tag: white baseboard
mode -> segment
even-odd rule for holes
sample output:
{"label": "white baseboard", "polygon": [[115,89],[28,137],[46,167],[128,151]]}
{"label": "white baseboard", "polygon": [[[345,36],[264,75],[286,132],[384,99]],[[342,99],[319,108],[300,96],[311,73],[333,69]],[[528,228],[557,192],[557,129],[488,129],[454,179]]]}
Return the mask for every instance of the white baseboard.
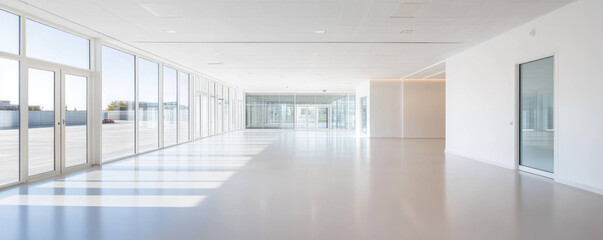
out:
{"label": "white baseboard", "polygon": [[[579,183],[559,177],[554,177],[554,181],[558,183],[570,186],[601,195],[603,195],[603,189]],[[483,159],[473,156],[459,153],[452,150],[445,149],[445,153],[448,154],[453,155],[465,158],[472,160],[486,163],[504,168],[513,170],[517,170],[515,165],[503,164]]]}
{"label": "white baseboard", "polygon": [[445,148],[445,153],[465,158],[472,160],[486,163],[497,166],[502,167],[507,169],[516,170],[516,166],[513,164],[505,164],[493,161],[488,160],[470,155],[460,153],[452,150],[446,149]]}
{"label": "white baseboard", "polygon": [[603,189],[587,185],[579,183],[577,183],[573,181],[557,177],[556,179],[555,177],[555,181],[563,184],[578,188],[584,190],[599,194],[599,195],[603,195]]}

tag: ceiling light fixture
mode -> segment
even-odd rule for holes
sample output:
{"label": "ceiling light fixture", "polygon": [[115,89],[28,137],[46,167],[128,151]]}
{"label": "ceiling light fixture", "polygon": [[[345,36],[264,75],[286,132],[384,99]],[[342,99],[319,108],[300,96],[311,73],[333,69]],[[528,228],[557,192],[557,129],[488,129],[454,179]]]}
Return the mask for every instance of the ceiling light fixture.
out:
{"label": "ceiling light fixture", "polygon": [[314,33],[317,34],[322,34],[326,33],[326,30],[314,30]]}

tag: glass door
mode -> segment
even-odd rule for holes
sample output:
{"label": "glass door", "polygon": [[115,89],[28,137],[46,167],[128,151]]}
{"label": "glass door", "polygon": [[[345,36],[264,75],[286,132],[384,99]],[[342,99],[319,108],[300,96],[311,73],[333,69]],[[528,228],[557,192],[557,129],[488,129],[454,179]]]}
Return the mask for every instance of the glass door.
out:
{"label": "glass door", "polygon": [[318,129],[329,129],[330,126],[329,125],[330,120],[329,117],[329,107],[323,106],[319,106],[318,109]]}
{"label": "glass door", "polygon": [[87,87],[89,77],[87,73],[80,74],[62,73],[57,69],[30,67],[28,71],[28,128],[27,132],[28,138],[28,158],[27,165],[28,175],[34,179],[53,175],[64,172],[68,168],[85,167],[88,162],[87,151],[88,121],[87,106],[88,102]]}
{"label": "glass door", "polygon": [[317,116],[316,111],[317,111],[315,106],[310,106],[312,107],[308,107],[307,115],[308,127],[309,130],[315,130],[317,126]]}
{"label": "glass door", "polygon": [[519,161],[520,167],[526,167],[549,173],[553,173],[554,167],[554,139],[555,135],[554,124],[554,58],[550,57],[522,64],[519,67],[519,80],[520,84],[519,97]]}
{"label": "glass door", "polygon": [[27,164],[28,168],[28,176],[38,176],[43,177],[56,173],[59,168],[58,161],[60,151],[55,151],[60,145],[59,141],[60,137],[59,127],[61,123],[58,103],[60,102],[59,93],[59,70],[54,69],[36,68],[28,68],[28,128],[27,132],[28,138],[28,160]]}
{"label": "glass door", "polygon": [[296,112],[295,116],[296,116],[295,120],[296,124],[296,129],[307,129],[307,107],[298,107],[300,106],[296,107]]}
{"label": "glass door", "polygon": [[79,74],[63,73],[61,95],[61,100],[64,104],[61,104],[61,140],[63,165],[63,169],[88,164],[87,149],[88,124],[87,103],[88,103],[87,88],[89,76],[85,74]]}

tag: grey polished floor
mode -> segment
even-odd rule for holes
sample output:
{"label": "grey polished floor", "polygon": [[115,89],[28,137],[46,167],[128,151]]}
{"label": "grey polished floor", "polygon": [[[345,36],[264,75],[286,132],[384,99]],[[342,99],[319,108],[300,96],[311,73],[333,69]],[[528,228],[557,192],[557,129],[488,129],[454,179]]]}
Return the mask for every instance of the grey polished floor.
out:
{"label": "grey polished floor", "polygon": [[603,196],[552,182],[548,179],[509,170],[454,156],[444,156],[444,140],[407,140],[358,138],[351,132],[255,130],[248,130],[221,135],[106,165],[101,168],[15,188],[0,192],[0,239],[395,239],[603,239]]}

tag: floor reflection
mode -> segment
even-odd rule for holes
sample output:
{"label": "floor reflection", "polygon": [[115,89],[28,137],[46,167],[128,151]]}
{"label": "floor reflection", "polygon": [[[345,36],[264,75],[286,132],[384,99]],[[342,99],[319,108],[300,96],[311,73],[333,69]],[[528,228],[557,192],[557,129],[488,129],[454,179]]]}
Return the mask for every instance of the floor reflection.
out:
{"label": "floor reflection", "polygon": [[0,192],[0,239],[526,239],[599,239],[603,232],[603,196],[555,183],[548,179],[506,169],[460,157],[444,155],[444,139],[369,139],[356,136],[354,132],[336,131],[246,130],[213,137],[105,165],[101,168],[15,188]]}

